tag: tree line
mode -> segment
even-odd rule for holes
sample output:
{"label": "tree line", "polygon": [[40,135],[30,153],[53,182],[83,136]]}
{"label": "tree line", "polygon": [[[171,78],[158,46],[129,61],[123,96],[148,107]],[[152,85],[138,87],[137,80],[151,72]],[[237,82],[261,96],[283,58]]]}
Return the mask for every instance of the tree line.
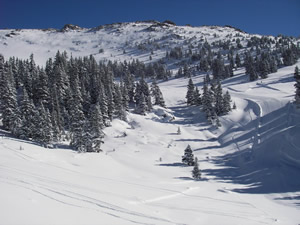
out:
{"label": "tree line", "polygon": [[[117,63],[109,62],[96,62],[93,56],[78,58],[68,57],[66,52],[57,52],[55,58],[49,58],[44,67],[37,66],[32,55],[26,60],[17,59],[13,57],[6,61],[0,54],[0,110],[3,128],[19,138],[35,141],[46,146],[56,142],[67,140],[73,149],[83,152],[100,152],[104,136],[103,128],[110,126],[111,119],[116,118],[127,121],[127,112],[131,109],[135,112],[143,115],[152,109],[152,103],[165,107],[163,96],[157,84],[156,79],[166,79],[171,73],[162,66],[157,64],[146,66],[138,61]],[[150,88],[147,83],[145,74],[154,80]],[[115,74],[119,77],[116,83]]]}

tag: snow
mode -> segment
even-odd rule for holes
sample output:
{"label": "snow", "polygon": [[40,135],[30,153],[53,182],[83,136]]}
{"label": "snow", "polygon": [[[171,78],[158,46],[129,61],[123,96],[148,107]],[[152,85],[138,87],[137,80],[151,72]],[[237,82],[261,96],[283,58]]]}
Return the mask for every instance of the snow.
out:
{"label": "snow", "polygon": [[[128,123],[118,120],[114,120],[111,127],[105,129],[106,135],[102,153],[89,153],[81,154],[73,151],[62,145],[52,149],[43,148],[33,143],[17,140],[2,131],[0,139],[0,194],[1,224],[162,224],[275,224],[294,225],[300,222],[300,187],[299,183],[300,161],[299,139],[300,135],[300,113],[291,102],[293,98],[293,84],[292,73],[294,66],[281,69],[264,80],[246,82],[242,71],[235,71],[238,75],[223,82],[223,89],[229,91],[238,108],[220,119],[223,127],[217,129],[207,124],[204,116],[197,107],[185,107],[185,98],[187,79],[173,79],[159,84],[164,96],[168,109],[155,106],[153,112],[144,116],[129,114]],[[201,181],[194,181],[191,177],[192,167],[185,166],[180,162],[185,148],[189,143],[199,160],[202,177]],[[202,85],[203,75],[193,77],[195,85]],[[182,134],[176,134],[179,126]]]}
{"label": "snow", "polygon": [[[14,225],[19,224],[164,224],[244,224],[272,224],[295,225],[300,223],[300,110],[293,105],[294,87],[293,71],[295,66],[280,69],[266,79],[249,82],[243,69],[235,71],[235,76],[222,82],[224,91],[228,90],[238,108],[219,119],[223,127],[217,128],[208,124],[203,113],[196,107],[186,107],[185,98],[188,79],[180,78],[158,83],[166,101],[167,109],[155,106],[153,111],[145,116],[129,113],[128,123],[118,120],[112,121],[112,126],[104,130],[106,135],[102,153],[78,153],[70,149],[63,143],[52,149],[43,148],[34,143],[15,139],[0,129],[0,224]],[[150,52],[138,50],[137,45],[156,40],[162,48],[154,50],[153,61],[160,60],[169,48],[180,45],[186,48],[190,43],[198,43],[202,39],[210,42],[229,39],[236,36],[247,39],[254,35],[239,32],[229,27],[182,27],[178,26],[160,27],[152,27],[155,31],[146,30],[154,24],[144,22],[109,25],[96,29],[83,29],[60,32],[53,30],[0,30],[0,52],[7,58],[11,56],[27,59],[30,54],[34,53],[36,63],[43,66],[48,57],[54,57],[57,50],[65,50],[75,56],[86,56],[93,54],[97,60],[128,60],[136,59],[148,63]],[[202,177],[201,181],[193,181],[191,173],[192,168],[181,164],[181,156],[189,143],[199,161]],[[193,82],[201,91],[204,74],[193,76]],[[179,126],[182,134],[176,134]],[[17,35],[5,36],[13,32]],[[101,48],[104,52],[98,53]]]}
{"label": "snow", "polygon": [[[143,62],[149,63],[149,55],[153,58],[152,62],[159,60],[166,55],[166,51],[175,46],[183,46],[183,49],[187,49],[190,44],[197,46],[200,42],[208,41],[209,43],[220,40],[229,40],[235,38],[236,34],[240,38],[244,37],[247,39],[253,36],[259,35],[251,35],[237,31],[232,28],[226,27],[215,27],[207,26],[199,27],[177,26],[155,26],[155,23],[140,22],[138,23],[127,23],[108,25],[98,28],[71,30],[70,29],[65,32],[61,32],[53,29],[47,30],[35,30],[31,29],[13,30],[10,29],[0,30],[0,53],[6,58],[14,56],[23,59],[27,59],[33,52],[34,54],[36,63],[41,66],[44,66],[47,59],[51,57],[55,57],[57,51],[65,51],[74,57],[80,57],[92,55],[98,60],[105,60],[120,61],[138,59]],[[142,50],[137,47],[140,45],[146,46],[147,50]],[[150,54],[153,49],[154,55]],[[101,48],[105,51],[100,52]]]}

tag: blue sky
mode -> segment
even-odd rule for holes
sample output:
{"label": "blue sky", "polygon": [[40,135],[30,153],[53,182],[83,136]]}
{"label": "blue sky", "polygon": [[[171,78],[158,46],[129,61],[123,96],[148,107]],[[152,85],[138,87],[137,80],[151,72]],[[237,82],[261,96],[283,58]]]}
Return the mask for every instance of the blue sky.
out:
{"label": "blue sky", "polygon": [[254,33],[270,35],[276,35],[280,34],[298,36],[300,35],[300,0],[210,0],[206,1],[198,0],[109,0],[111,1],[102,0],[0,0],[0,28],[61,28],[66,23],[76,24],[83,27],[90,27],[117,22],[130,22],[140,20],[159,20],[157,21],[171,20],[180,25],[190,24],[194,26],[207,25],[231,25],[250,33]]}

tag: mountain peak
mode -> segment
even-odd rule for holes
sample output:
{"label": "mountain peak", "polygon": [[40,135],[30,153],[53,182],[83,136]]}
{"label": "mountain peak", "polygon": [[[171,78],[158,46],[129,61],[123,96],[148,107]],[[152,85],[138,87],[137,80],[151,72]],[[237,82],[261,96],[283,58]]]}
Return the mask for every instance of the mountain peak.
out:
{"label": "mountain peak", "polygon": [[59,31],[64,32],[66,32],[72,30],[80,30],[84,29],[80,27],[81,26],[70,24],[65,24],[61,30]]}

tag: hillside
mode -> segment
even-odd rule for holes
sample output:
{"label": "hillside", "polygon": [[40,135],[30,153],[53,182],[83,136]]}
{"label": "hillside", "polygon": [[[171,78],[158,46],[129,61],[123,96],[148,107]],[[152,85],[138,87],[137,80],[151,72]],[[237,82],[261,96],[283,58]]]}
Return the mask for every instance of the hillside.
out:
{"label": "hillside", "polygon": [[177,26],[167,23],[163,23],[152,21],[147,22],[123,23],[117,24],[105,25],[94,28],[82,28],[72,25],[67,25],[60,30],[51,29],[39,30],[26,29],[18,30],[0,30],[0,48],[1,52],[6,58],[14,56],[25,59],[29,57],[30,54],[34,53],[36,60],[39,65],[43,65],[49,57],[54,57],[57,51],[65,51],[75,57],[82,56],[88,56],[91,54],[98,60],[113,60],[130,61],[133,59],[138,59],[143,62],[149,62],[149,56],[153,55],[153,60],[157,60],[165,57],[166,51],[174,47],[181,46],[187,50],[189,45],[195,45],[195,47],[206,41],[210,43],[215,42],[220,40],[225,41],[238,38],[247,40],[254,36],[261,36],[259,35],[251,35],[229,27],[207,26],[199,27]]}
{"label": "hillside", "polygon": [[[299,183],[298,179],[300,154],[298,139],[300,134],[299,125],[300,119],[299,112],[289,103],[292,99],[293,90],[292,67],[281,70],[262,82],[244,83],[245,75],[239,75],[224,82],[224,87],[228,88],[238,106],[237,110],[222,118],[222,128],[217,130],[208,125],[205,119],[196,108],[187,108],[183,102],[187,79],[172,80],[160,84],[169,108],[168,112],[177,118],[172,122],[167,122],[160,115],[160,107],[145,117],[131,113],[128,124],[116,119],[110,128],[105,128],[106,138],[102,153],[81,154],[62,147],[54,149],[45,149],[28,142],[21,141],[5,136],[1,138],[1,208],[4,213],[1,218],[1,222],[7,224],[42,224],[95,224],[102,222],[109,224],[201,224],[205,223],[214,224],[251,224],[296,224],[299,220]],[[181,157],[187,144],[191,145],[200,161],[200,165],[203,175],[201,180],[196,182],[191,179],[191,168],[181,165]],[[202,76],[197,76],[194,83],[202,82]],[[181,135],[175,134],[179,125],[182,131]],[[125,138],[123,132],[128,133]]]}
{"label": "hillside", "polygon": [[[0,224],[180,224],[252,224],[266,224],[297,225],[300,220],[300,112],[294,103],[295,93],[293,73],[296,65],[300,68],[300,60],[290,66],[279,64],[275,72],[268,71],[263,80],[261,75],[251,82],[244,65],[231,68],[234,76],[222,77],[221,81],[224,93],[228,91],[237,108],[224,115],[219,116],[221,127],[209,123],[201,107],[197,105],[187,106],[186,99],[188,76],[178,76],[177,70],[184,66],[193,72],[189,74],[201,93],[206,75],[214,76],[213,63],[207,72],[195,69],[199,63],[198,54],[209,42],[212,52],[212,59],[217,61],[220,54],[227,67],[230,62],[227,58],[231,48],[235,56],[239,53],[244,64],[248,56],[241,56],[249,51],[259,68],[259,58],[266,52],[272,52],[271,61],[276,56],[281,57],[286,43],[297,43],[296,39],[279,38],[248,34],[231,27],[189,27],[151,21],[144,22],[113,24],[90,29],[69,25],[60,30],[0,30],[0,52],[7,59],[11,56],[27,59],[32,52],[37,65],[44,66],[47,59],[65,50],[74,57],[83,57],[92,54],[96,60],[129,61],[136,59],[148,65],[157,61],[173,72],[167,79],[157,81],[167,108],[155,105],[146,115],[138,115],[132,105],[127,114],[127,121],[120,120],[115,114],[110,126],[103,127],[104,141],[100,153],[89,153],[72,150],[67,140],[56,141],[52,148],[43,148],[38,142],[16,138],[8,131],[0,129]],[[200,180],[193,180],[191,172],[193,168],[182,163],[182,156],[188,144],[192,147],[194,155],[198,158],[202,175]],[[70,86],[76,87],[72,79],[73,67],[69,67]],[[176,58],[177,47],[181,47],[184,56]],[[21,81],[16,96],[27,87]],[[90,99],[82,94],[85,87],[81,86],[78,96]],[[145,75],[148,83],[158,77]],[[116,91],[121,79],[116,73]],[[176,57],[166,57],[173,49]],[[141,80],[140,74],[134,74],[136,80]],[[98,73],[106,79],[114,77]],[[106,66],[94,64],[105,71]],[[120,68],[131,67],[121,64]],[[75,60],[67,63],[73,65]],[[182,133],[177,133],[179,127]]]}

